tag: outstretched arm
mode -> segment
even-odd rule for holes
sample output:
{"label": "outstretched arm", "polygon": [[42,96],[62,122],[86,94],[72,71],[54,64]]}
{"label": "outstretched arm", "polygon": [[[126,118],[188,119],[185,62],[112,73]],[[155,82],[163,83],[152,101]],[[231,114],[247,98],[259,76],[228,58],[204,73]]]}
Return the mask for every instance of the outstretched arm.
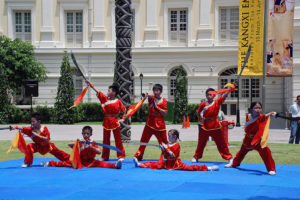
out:
{"label": "outstretched arm", "polygon": [[98,94],[100,91],[93,85],[95,84],[93,84],[88,80],[84,81]]}

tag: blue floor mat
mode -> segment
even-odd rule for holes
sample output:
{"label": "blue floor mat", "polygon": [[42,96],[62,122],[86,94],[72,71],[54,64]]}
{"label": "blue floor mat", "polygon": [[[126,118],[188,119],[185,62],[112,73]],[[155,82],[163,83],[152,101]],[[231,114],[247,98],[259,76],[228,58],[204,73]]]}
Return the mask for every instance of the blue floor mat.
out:
{"label": "blue floor mat", "polygon": [[[69,168],[53,167],[40,167],[39,162],[51,160],[47,158],[35,158],[33,166],[28,168],[21,168],[22,159],[0,162],[0,199],[89,199],[93,198],[100,199],[116,199],[120,200],[127,199],[141,199],[145,200],[152,199],[181,199],[185,200],[192,199],[262,199],[266,200],[285,199],[300,199],[300,165],[276,165],[277,170],[277,174],[273,176],[268,175],[264,165],[262,164],[252,164],[242,163],[240,167],[235,169],[233,168],[228,169],[224,168],[225,163],[203,162],[208,166],[215,165],[219,165],[220,171],[208,172],[196,171],[156,170],[135,168],[131,159],[124,159],[122,170],[95,168],[86,168],[79,170]],[[192,163],[188,161],[183,161],[187,164],[191,165]]]}

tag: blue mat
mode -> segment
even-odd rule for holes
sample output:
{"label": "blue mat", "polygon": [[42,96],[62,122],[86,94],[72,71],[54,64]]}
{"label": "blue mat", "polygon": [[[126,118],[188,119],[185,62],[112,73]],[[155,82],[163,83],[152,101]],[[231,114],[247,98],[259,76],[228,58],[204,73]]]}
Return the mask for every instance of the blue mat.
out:
{"label": "blue mat", "polygon": [[[85,168],[81,170],[76,170],[69,168],[47,167],[40,167],[39,162],[51,160],[47,158],[35,158],[33,167],[27,168],[21,168],[24,159],[0,162],[0,199],[89,199],[93,198],[100,199],[116,199],[120,200],[127,199],[166,199],[170,200],[179,199],[270,199],[300,199],[300,165],[276,165],[277,170],[277,174],[273,176],[268,175],[263,164],[249,164],[243,163],[239,168],[233,169],[228,169],[224,168],[225,163],[218,163],[204,162],[208,166],[218,164],[221,170],[213,172],[199,172],[145,169],[139,168],[135,168],[131,159],[125,159],[122,170],[95,168]],[[184,162],[191,165],[191,162]]]}

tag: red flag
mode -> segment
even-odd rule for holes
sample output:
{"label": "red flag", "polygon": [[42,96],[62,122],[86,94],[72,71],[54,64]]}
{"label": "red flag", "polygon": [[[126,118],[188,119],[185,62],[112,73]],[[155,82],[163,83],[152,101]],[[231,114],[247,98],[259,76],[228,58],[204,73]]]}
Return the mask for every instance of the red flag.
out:
{"label": "red flag", "polygon": [[209,93],[213,95],[222,94],[222,93],[231,92],[235,91],[236,89],[235,85],[230,83],[227,83],[224,87],[224,88],[229,87],[231,88],[229,89],[214,91],[210,91]]}
{"label": "red flag", "polygon": [[259,129],[258,131],[254,137],[251,142],[251,145],[257,145],[261,140],[261,146],[263,149],[266,145],[267,139],[268,139],[269,129],[270,121],[270,117],[267,118],[269,119],[267,119],[263,122],[259,124]]}
{"label": "red flag", "polygon": [[72,152],[70,156],[70,160],[74,169],[80,169],[82,168],[81,164],[80,151],[79,139],[78,138],[75,144],[74,144]]}
{"label": "red flag", "polygon": [[127,112],[126,117],[130,117],[134,114],[135,114],[138,109],[139,111],[139,109],[143,104],[146,99],[146,97],[144,98],[136,104],[130,106]]}
{"label": "red flag", "polygon": [[21,133],[21,131],[19,130],[15,137],[12,141],[12,145],[10,147],[7,152],[7,154],[11,152],[13,149],[18,148],[22,153],[26,154],[27,152],[27,146],[23,136]]}
{"label": "red flag", "polygon": [[70,109],[77,106],[82,100],[86,93],[88,88],[88,85],[76,99],[75,98],[74,105],[69,108]]}

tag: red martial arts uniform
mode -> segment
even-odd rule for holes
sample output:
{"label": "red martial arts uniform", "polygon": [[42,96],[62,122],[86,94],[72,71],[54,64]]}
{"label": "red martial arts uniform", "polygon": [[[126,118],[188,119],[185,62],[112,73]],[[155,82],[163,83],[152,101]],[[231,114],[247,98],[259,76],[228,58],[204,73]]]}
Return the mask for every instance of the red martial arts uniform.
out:
{"label": "red martial arts uniform", "polygon": [[261,114],[259,117],[254,119],[248,114],[246,118],[245,136],[240,150],[236,155],[233,161],[233,163],[232,167],[238,167],[248,152],[253,150],[257,150],[263,160],[268,171],[276,171],[275,167],[275,163],[272,157],[271,151],[267,145],[265,148],[261,148],[260,143],[259,141],[257,145],[251,145],[251,142],[254,137],[257,133],[259,129],[259,125],[267,119],[266,116]]}
{"label": "red martial arts uniform", "polygon": [[[101,103],[102,109],[104,113],[104,120],[102,125],[103,127],[103,143],[109,145],[110,145],[110,141],[111,131],[113,131],[115,142],[116,147],[120,149],[123,153],[117,152],[117,157],[120,158],[125,158],[125,150],[122,143],[120,131],[119,116],[118,116],[120,111],[121,112],[125,113],[126,110],[123,104],[119,99],[109,100],[108,97],[101,92],[99,91],[98,95],[97,96]],[[103,148],[102,158],[105,160],[108,160],[110,155],[110,149],[106,148]]]}
{"label": "red martial arts uniform", "polygon": [[205,148],[207,141],[210,135],[215,142],[217,146],[218,150],[220,154],[224,159],[228,160],[232,158],[232,156],[225,141],[221,128],[221,125],[217,117],[220,109],[221,104],[224,102],[223,96],[220,96],[219,98],[215,100],[210,104],[206,102],[202,102],[199,107],[198,110],[202,118],[203,122],[202,128],[199,135],[197,148],[194,157],[196,159],[198,159],[202,158],[204,148]]}
{"label": "red martial arts uniform", "polygon": [[[58,149],[54,144],[55,143],[48,142],[42,139],[37,136],[36,136],[32,138],[32,139],[34,143],[31,143],[27,145],[27,152],[25,155],[25,159],[24,163],[27,164],[31,165],[33,162],[33,153],[39,152],[42,155],[46,155],[44,154],[49,153],[53,155],[57,158],[62,161],[69,160],[69,154],[68,154],[63,151]],[[41,126],[40,132],[41,130],[40,136],[46,137],[50,140],[50,134],[46,126]],[[22,127],[23,131],[22,132],[27,135],[27,136],[32,137],[33,133],[32,132],[32,127]]]}
{"label": "red martial arts uniform", "polygon": [[[140,163],[140,167],[143,168],[160,169],[177,170],[196,171],[208,171],[208,170],[207,166],[203,165],[190,165],[192,166],[187,165],[180,160],[182,159],[179,159],[180,151],[180,147],[179,143],[174,143],[176,144],[169,145],[169,147],[164,151],[163,152],[158,162],[152,162]],[[175,157],[173,157],[168,153],[171,152],[171,154]],[[163,158],[167,159],[165,160],[167,161],[163,161]]]}
{"label": "red martial arts uniform", "polygon": [[[163,143],[168,144],[168,142],[166,132],[166,127],[164,119],[164,115],[160,113],[158,109],[162,110],[167,111],[167,102],[165,98],[163,98],[162,96],[160,100],[155,99],[154,95],[150,100],[148,98],[148,116],[146,120],[146,124],[144,128],[140,142],[147,143],[148,143],[150,139],[153,134],[155,135],[157,139],[159,144]],[[135,156],[138,160],[142,160],[144,152],[146,147],[145,145],[141,145],[135,155]],[[157,110],[154,106],[154,101],[155,101],[158,108]]]}
{"label": "red martial arts uniform", "polygon": [[[88,167],[92,167],[111,168],[116,168],[116,164],[114,163],[107,163],[103,161],[100,161],[95,159],[96,155],[96,153],[93,149],[86,145],[80,144],[80,157],[82,166],[87,168]],[[48,166],[57,167],[72,167],[72,164],[70,160],[66,161],[61,161],[63,162],[57,161],[50,161],[48,164]],[[90,145],[97,148],[97,145],[92,144]],[[95,142],[94,140],[93,142]]]}

